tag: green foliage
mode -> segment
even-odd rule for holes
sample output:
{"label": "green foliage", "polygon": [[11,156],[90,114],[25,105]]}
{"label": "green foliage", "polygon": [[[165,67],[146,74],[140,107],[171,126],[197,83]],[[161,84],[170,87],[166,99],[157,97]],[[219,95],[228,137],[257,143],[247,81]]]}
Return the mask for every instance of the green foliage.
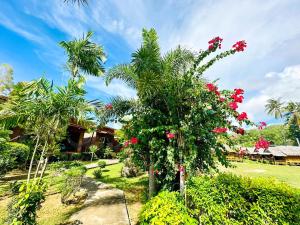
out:
{"label": "green foliage", "polygon": [[78,161],[58,161],[60,162],[55,162],[50,164],[49,167],[52,170],[66,169],[70,169],[76,167],[82,167],[85,165],[82,162]]}
{"label": "green foliage", "polygon": [[30,183],[27,183],[29,184],[24,183],[20,186],[19,193],[17,196],[13,197],[12,201],[9,207],[9,214],[8,219],[9,224],[14,225],[33,225],[37,224],[36,219],[36,213],[42,202],[45,198],[44,194],[46,190],[46,186],[43,184],[39,184],[34,181]]}
{"label": "green foliage", "polygon": [[221,174],[214,177],[205,176],[192,178],[187,185],[187,194],[188,198],[187,203],[193,217],[198,219],[201,224],[249,224],[253,225],[268,224],[300,224],[300,194],[298,190],[281,183],[277,183],[273,180],[262,178],[253,179],[240,177],[230,174]]}
{"label": "green foliage", "polygon": [[74,153],[71,155],[71,159],[74,160],[78,160],[82,158],[82,154],[80,153]]}
{"label": "green foliage", "polygon": [[254,147],[254,146],[258,139],[262,136],[272,144],[277,145],[287,145],[292,143],[292,141],[289,137],[289,134],[288,127],[284,125],[271,125],[273,126],[269,126],[262,130],[255,129],[251,130],[249,130],[244,134],[246,135],[238,136],[235,142],[239,145],[245,147]]}
{"label": "green foliage", "polygon": [[160,192],[157,196],[153,198],[144,206],[140,215],[140,224],[143,225],[184,225],[188,224],[190,225],[194,225],[198,224],[196,220],[189,216],[188,211],[184,204],[183,200],[178,193],[174,192],[170,192],[164,191],[165,192]]}
{"label": "green foliage", "polygon": [[100,179],[102,176],[102,170],[103,169],[99,168],[93,171],[93,175],[96,179]]}
{"label": "green foliage", "polygon": [[2,176],[9,171],[16,168],[20,168],[24,167],[30,152],[29,147],[23,144],[14,142],[9,142],[9,137],[10,131],[4,130],[3,129],[0,133],[0,176]]}
{"label": "green foliage", "polygon": [[77,167],[72,167],[64,172],[63,175],[63,180],[59,188],[59,189],[61,192],[61,199],[62,203],[65,203],[67,198],[72,194],[79,190],[83,180],[83,177],[87,170],[84,166],[81,166]]}
{"label": "green foliage", "polygon": [[107,146],[104,150],[104,158],[109,159],[116,157],[115,156],[115,155],[111,147]]}
{"label": "green foliage", "polygon": [[104,161],[100,160],[97,162],[98,166],[98,167],[103,168],[105,168],[106,164],[106,162]]}

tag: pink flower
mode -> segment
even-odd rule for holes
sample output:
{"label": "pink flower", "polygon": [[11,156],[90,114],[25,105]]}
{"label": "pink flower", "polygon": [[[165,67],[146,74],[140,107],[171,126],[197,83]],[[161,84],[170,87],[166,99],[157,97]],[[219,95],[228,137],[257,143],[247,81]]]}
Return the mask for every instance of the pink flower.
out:
{"label": "pink flower", "polygon": [[258,129],[262,130],[263,129],[268,125],[264,122],[260,122],[258,126]]}
{"label": "pink flower", "polygon": [[229,108],[232,108],[230,109],[235,110],[239,107],[238,106],[236,102],[231,102],[228,104]]}
{"label": "pink flower", "polygon": [[234,102],[241,103],[243,102],[244,97],[241,95],[234,94],[230,96],[232,97],[230,98],[234,99]]}
{"label": "pink flower", "polygon": [[222,127],[218,127],[214,129],[213,128],[212,132],[217,133],[226,133],[227,132],[227,128]]}
{"label": "pink flower", "polygon": [[232,47],[233,47],[235,51],[240,52],[241,51],[245,51],[243,50],[247,47],[247,43],[243,40],[241,41],[239,41],[235,43]]}
{"label": "pink flower", "polygon": [[236,95],[240,95],[244,94],[244,90],[239,88],[238,89],[234,89]]}
{"label": "pink flower", "polygon": [[241,114],[237,116],[237,120],[241,121],[244,120],[248,119],[246,112],[242,112]]}
{"label": "pink flower", "polygon": [[255,143],[255,149],[260,149],[260,148],[264,149],[268,149],[270,145],[270,143],[262,137]]}
{"label": "pink flower", "polygon": [[222,103],[223,101],[224,103],[225,99],[224,97],[220,97],[219,99]]}
{"label": "pink flower", "polygon": [[208,42],[209,46],[208,48],[209,50],[213,50],[218,47],[221,48],[221,43],[223,40],[223,39],[219,37],[216,37],[214,38]]}
{"label": "pink flower", "polygon": [[130,140],[130,143],[133,144],[137,144],[138,142],[138,138],[134,137],[133,136]]}
{"label": "pink flower", "polygon": [[109,110],[113,109],[113,107],[111,103],[108,104],[107,105],[106,103],[105,108]]}
{"label": "pink flower", "polygon": [[174,133],[170,133],[168,131],[166,135],[168,139],[172,139],[175,138],[175,134]]}
{"label": "pink flower", "polygon": [[209,91],[213,92],[217,90],[217,88],[214,84],[210,83],[207,83],[206,86]]}

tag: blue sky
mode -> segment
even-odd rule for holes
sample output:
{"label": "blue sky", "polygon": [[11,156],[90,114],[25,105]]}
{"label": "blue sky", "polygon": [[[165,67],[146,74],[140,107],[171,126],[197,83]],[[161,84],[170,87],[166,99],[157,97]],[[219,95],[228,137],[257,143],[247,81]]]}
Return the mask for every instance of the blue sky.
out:
{"label": "blue sky", "polygon": [[[278,122],[264,112],[264,106],[267,99],[280,97],[284,100],[300,101],[300,0],[294,0],[248,0],[220,0],[216,1],[208,0],[167,0],[163,1],[155,0],[127,0],[121,1],[89,0],[89,5],[84,7],[70,4],[64,4],[62,0],[0,0],[0,63],[8,63],[13,66],[15,73],[15,81],[30,80],[37,78],[43,75],[59,84],[64,84],[69,77],[63,66],[66,59],[63,50],[56,44],[62,40],[70,40],[90,30],[95,32],[93,40],[98,43],[103,45],[108,57],[106,65],[107,69],[119,63],[129,62],[131,53],[140,45],[141,28],[155,27],[159,35],[162,51],[165,52],[179,45],[195,51],[207,47],[207,41],[213,37],[219,36],[224,38],[224,49],[229,48],[238,40],[246,40],[248,44],[248,50],[219,62],[209,71],[204,75],[211,80],[220,78],[219,84],[221,88],[233,88],[240,87],[246,90],[245,103],[240,107],[240,111],[246,111],[254,121],[266,121],[270,123]],[[118,81],[114,81],[109,87],[105,86],[101,78],[88,77],[87,82],[88,98],[99,98],[108,102],[111,95],[134,96],[135,92]]]}

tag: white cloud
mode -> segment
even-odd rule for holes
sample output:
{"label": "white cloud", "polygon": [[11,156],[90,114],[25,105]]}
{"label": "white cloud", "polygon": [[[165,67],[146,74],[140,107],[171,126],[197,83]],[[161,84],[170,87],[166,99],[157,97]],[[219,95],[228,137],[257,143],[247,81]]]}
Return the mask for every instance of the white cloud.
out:
{"label": "white cloud", "polygon": [[[269,120],[273,117],[267,116],[264,110],[268,99],[273,98],[280,98],[284,101],[296,101],[300,102],[300,65],[296,65],[287,67],[281,72],[275,72],[267,73],[264,78],[262,78],[260,87],[264,87],[248,100],[243,104],[242,104],[240,110],[248,112],[249,118],[255,121]],[[272,76],[269,75],[272,74]]]}
{"label": "white cloud", "polygon": [[128,87],[118,80],[113,80],[107,87],[106,85],[103,79],[103,78],[88,76],[87,79],[87,86],[99,91],[104,92],[108,95],[111,96],[120,96],[126,98],[136,98],[136,91]]}

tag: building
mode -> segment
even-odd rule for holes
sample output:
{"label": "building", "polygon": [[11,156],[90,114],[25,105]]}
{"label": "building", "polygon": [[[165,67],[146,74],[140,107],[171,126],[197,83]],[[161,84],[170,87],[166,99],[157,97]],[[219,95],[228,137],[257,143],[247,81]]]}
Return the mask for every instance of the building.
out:
{"label": "building", "polygon": [[264,150],[263,149],[247,148],[247,155],[249,159],[258,161],[267,162],[274,164],[285,165],[300,165],[300,147],[298,146],[275,146],[273,147],[269,147],[268,149]]}

